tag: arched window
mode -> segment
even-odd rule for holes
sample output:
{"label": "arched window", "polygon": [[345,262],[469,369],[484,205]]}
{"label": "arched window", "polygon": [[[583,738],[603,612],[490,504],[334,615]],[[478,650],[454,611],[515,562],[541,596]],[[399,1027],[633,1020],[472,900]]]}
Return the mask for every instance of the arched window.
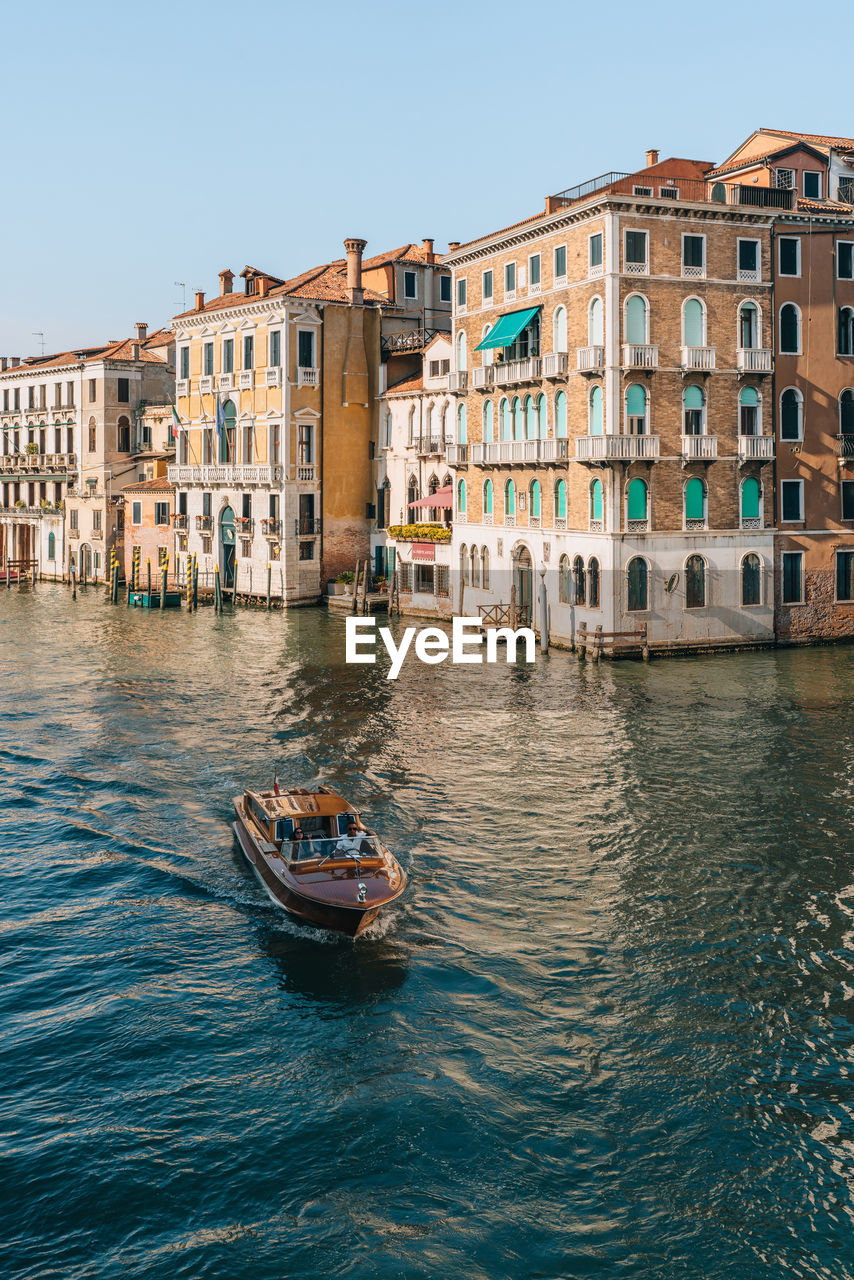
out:
{"label": "arched window", "polygon": [[751,302],[744,302],[739,309],[739,346],[743,349],[756,349],[759,344],[759,327],[758,310],[755,304]]}
{"label": "arched window", "polygon": [[627,493],[627,517],[628,521],[646,522],[648,518],[648,491],[646,481],[636,477],[629,482]]}
{"label": "arched window", "polygon": [[693,477],[687,481],[684,491],[684,512],[686,528],[691,528],[706,524],[706,488],[701,478]]}
{"label": "arched window", "polygon": [[568,348],[567,343],[567,315],[566,310],[563,306],[559,306],[555,311],[553,321],[553,336],[554,350],[556,353],[567,352]]}
{"label": "arched window", "polygon": [[838,309],[838,354],[846,356],[854,355],[854,308],[848,306]]}
{"label": "arched window", "polygon": [[726,203],[726,187],[724,183],[717,182],[712,185],[711,194],[711,199],[713,202]]}
{"label": "arched window", "polygon": [[537,401],[537,414],[539,430],[539,437],[545,440],[548,436],[547,402],[544,394],[540,394]]}
{"label": "arched window", "polygon": [[505,488],[505,516],[515,516],[515,485],[513,480],[509,479],[506,483]]}
{"label": "arched window", "polygon": [[443,432],[443,438],[445,442],[452,442],[452,426],[451,405],[449,401],[444,407],[442,416]]}
{"label": "arched window", "polygon": [[512,438],[512,422],[510,406],[507,398],[502,398],[499,407],[500,431],[502,441],[510,441]]}
{"label": "arched window", "polygon": [[565,480],[561,479],[555,484],[554,493],[554,512],[556,520],[565,522],[566,518],[566,500],[567,492]]}
{"label": "arched window", "polygon": [[627,606],[628,610],[633,612],[648,610],[648,567],[646,561],[641,557],[635,557],[627,564],[627,591],[628,599]]}
{"label": "arched window", "polygon": [[459,479],[457,487],[457,507],[459,515],[464,516],[466,512],[466,483],[464,479]]}
{"label": "arched window", "polygon": [[648,340],[648,306],[645,298],[640,295],[631,295],[627,301],[625,315],[625,324],[626,342],[634,344],[646,344]]}
{"label": "arched window", "polygon": [[599,479],[595,479],[590,483],[589,498],[589,515],[591,524],[596,528],[601,528],[603,523],[603,490],[602,483]]}
{"label": "arched window", "polygon": [[802,430],[802,396],[799,390],[792,388],[787,388],[782,392],[780,413],[781,427],[781,440],[796,441],[801,440]]}
{"label": "arched window", "polygon": [[[494,361],[494,348],[487,348],[482,351],[481,358],[481,362],[483,366],[491,365]],[[487,337],[492,327],[490,324],[485,324],[482,330],[482,342]]]}
{"label": "arched window", "polygon": [[741,484],[741,525],[749,527],[759,527],[760,517],[760,486],[758,480],[753,477],[748,477]]}
{"label": "arched window", "polygon": [[570,566],[570,562],[568,556],[562,555],[559,562],[559,602],[562,604],[572,604],[573,600],[573,591],[572,576]]}
{"label": "arched window", "polygon": [[419,488],[417,480],[412,476],[410,476],[407,488],[407,519],[409,516],[409,509],[414,502],[418,501],[419,497]]}
{"label": "arched window", "polygon": [[586,602],[586,586],[584,560],[580,556],[576,556],[573,562],[572,574],[573,584],[573,604],[584,606]]}
{"label": "arched window", "polygon": [[703,608],[705,604],[705,562],[701,555],[691,555],[685,563],[685,608]]}
{"label": "arched window", "polygon": [[627,388],[626,397],[626,407],[627,431],[629,435],[641,435],[647,432],[647,400],[645,388],[639,384],[632,384]]}
{"label": "arched window", "polygon": [[393,417],[391,411],[386,414],[384,428],[384,439],[383,443],[386,448],[390,447],[392,443],[393,425]]}
{"label": "arched window", "polygon": [[470,557],[471,573],[470,578],[472,586],[477,587],[480,585],[480,573],[478,549],[476,545],[473,545],[470,552]]}
{"label": "arched window", "polygon": [[468,552],[466,544],[462,544],[459,551],[460,563],[460,571],[461,581],[464,586],[468,584],[469,563]]}
{"label": "arched window", "polygon": [[493,440],[493,432],[494,428],[493,419],[493,402],[490,400],[486,400],[483,405],[482,414],[482,438],[484,443],[491,443]]}
{"label": "arched window", "polygon": [[491,480],[487,479],[484,484],[483,489],[483,509],[484,515],[492,516],[493,512],[493,504],[494,500],[493,493],[493,484]]}
{"label": "arched window", "polygon": [[841,392],[839,403],[840,407],[839,413],[840,429],[840,434],[847,436],[854,435],[854,390],[847,388]]}
{"label": "arched window", "polygon": [[588,425],[588,434],[592,436],[603,435],[603,396],[602,387],[597,384],[592,387],[589,396]]}
{"label": "arched window", "polygon": [[467,368],[467,354],[466,335],[464,329],[458,332],[456,343],[456,353],[457,371],[465,371]]}
{"label": "arched window", "polygon": [[754,436],[759,434],[759,399],[757,391],[751,387],[746,387],[739,393],[739,434],[746,436]]}
{"label": "arched window", "polygon": [[117,428],[117,446],[119,452],[130,452],[131,446],[131,436],[129,419],[123,415],[118,419]]}
{"label": "arched window", "polygon": [[466,407],[464,403],[460,403],[458,407],[457,418],[457,443],[464,446],[467,442]]}
{"label": "arched window", "polygon": [[539,481],[535,479],[530,486],[530,515],[532,519],[541,520],[541,487]]}
{"label": "arched window", "polygon": [[557,438],[566,438],[567,434],[567,402],[565,392],[559,391],[556,396],[555,401],[555,434]]}
{"label": "arched window", "polygon": [[55,552],[55,546],[56,540],[54,532],[50,532],[48,535],[48,542],[47,557],[48,561],[55,561],[56,557]]}
{"label": "arched window", "polygon": [[800,310],[794,303],[787,303],[782,306],[780,313],[780,353],[798,354],[800,350]]}
{"label": "arched window", "polygon": [[408,425],[408,437],[410,444],[414,443],[418,438],[418,426],[416,416],[416,410],[413,405],[409,410]]}
{"label": "arched window", "polygon": [[525,428],[523,408],[521,399],[518,396],[513,398],[513,410],[514,438],[522,441],[525,437]]}
{"label": "arched window", "polygon": [[604,316],[602,299],[596,296],[591,299],[588,310],[588,345],[593,346],[604,346]]}
{"label": "arched window", "polygon": [[229,399],[224,402],[222,408],[224,423],[224,430],[221,434],[220,441],[220,462],[225,463],[233,463],[235,458],[235,443],[237,411],[233,402]]}
{"label": "arched window", "polygon": [[758,556],[752,552],[742,558],[741,567],[741,602],[743,606],[759,605],[761,601],[761,564]]}
{"label": "arched window", "polygon": [[485,545],[481,550],[481,584],[484,590],[489,590],[489,554],[488,549]]}
{"label": "arched window", "polygon": [[689,298],[683,305],[683,345],[690,347],[705,347],[705,312],[702,302],[696,298]]}
{"label": "arched window", "polygon": [[533,440],[537,438],[538,432],[538,418],[534,401],[532,395],[525,396],[524,406],[525,410],[526,436],[527,440]]}
{"label": "arched window", "polygon": [[701,387],[691,384],[685,390],[683,396],[683,431],[685,435],[698,436],[704,434],[705,424],[705,400],[704,393]]}
{"label": "arched window", "polygon": [[589,608],[598,608],[600,603],[600,572],[598,559],[594,557],[588,563],[587,578],[588,576],[588,599],[587,603]]}

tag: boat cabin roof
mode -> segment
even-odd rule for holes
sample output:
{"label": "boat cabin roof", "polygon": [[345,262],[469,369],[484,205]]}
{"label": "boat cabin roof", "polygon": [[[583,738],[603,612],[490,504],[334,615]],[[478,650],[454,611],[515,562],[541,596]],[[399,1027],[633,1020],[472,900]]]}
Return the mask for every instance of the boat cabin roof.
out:
{"label": "boat cabin roof", "polygon": [[331,816],[349,812],[356,814],[357,810],[341,796],[326,787],[313,791],[303,788],[284,789],[277,795],[271,790],[258,792],[250,791],[246,794],[257,802],[269,819],[274,820],[285,817],[317,816],[322,817]]}

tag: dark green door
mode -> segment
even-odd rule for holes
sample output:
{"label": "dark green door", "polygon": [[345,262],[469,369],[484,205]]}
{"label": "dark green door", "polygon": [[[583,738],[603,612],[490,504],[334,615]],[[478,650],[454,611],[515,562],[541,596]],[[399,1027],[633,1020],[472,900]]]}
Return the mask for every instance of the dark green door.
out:
{"label": "dark green door", "polygon": [[228,588],[233,588],[235,580],[235,520],[234,511],[230,506],[226,506],[221,513],[220,522],[221,560],[222,586]]}

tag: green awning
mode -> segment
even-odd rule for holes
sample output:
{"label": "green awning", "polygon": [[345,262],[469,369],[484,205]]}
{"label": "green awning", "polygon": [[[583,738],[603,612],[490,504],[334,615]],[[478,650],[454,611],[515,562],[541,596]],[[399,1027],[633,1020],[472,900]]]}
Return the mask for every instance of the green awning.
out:
{"label": "green awning", "polygon": [[538,306],[528,309],[512,312],[502,316],[475,349],[477,351],[494,348],[503,348],[511,345],[536,315],[541,308]]}

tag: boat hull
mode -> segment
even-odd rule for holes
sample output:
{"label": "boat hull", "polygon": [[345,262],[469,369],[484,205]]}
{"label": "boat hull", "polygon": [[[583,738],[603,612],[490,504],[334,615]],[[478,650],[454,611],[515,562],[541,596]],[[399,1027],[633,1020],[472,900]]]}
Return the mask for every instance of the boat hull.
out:
{"label": "boat hull", "polygon": [[302,895],[276,875],[265,858],[258,850],[251,836],[238,815],[233,825],[235,836],[243,854],[258,879],[272,901],[293,916],[305,922],[352,937],[358,936],[374,921],[385,903],[378,905],[344,907],[339,905],[327,904]]}

